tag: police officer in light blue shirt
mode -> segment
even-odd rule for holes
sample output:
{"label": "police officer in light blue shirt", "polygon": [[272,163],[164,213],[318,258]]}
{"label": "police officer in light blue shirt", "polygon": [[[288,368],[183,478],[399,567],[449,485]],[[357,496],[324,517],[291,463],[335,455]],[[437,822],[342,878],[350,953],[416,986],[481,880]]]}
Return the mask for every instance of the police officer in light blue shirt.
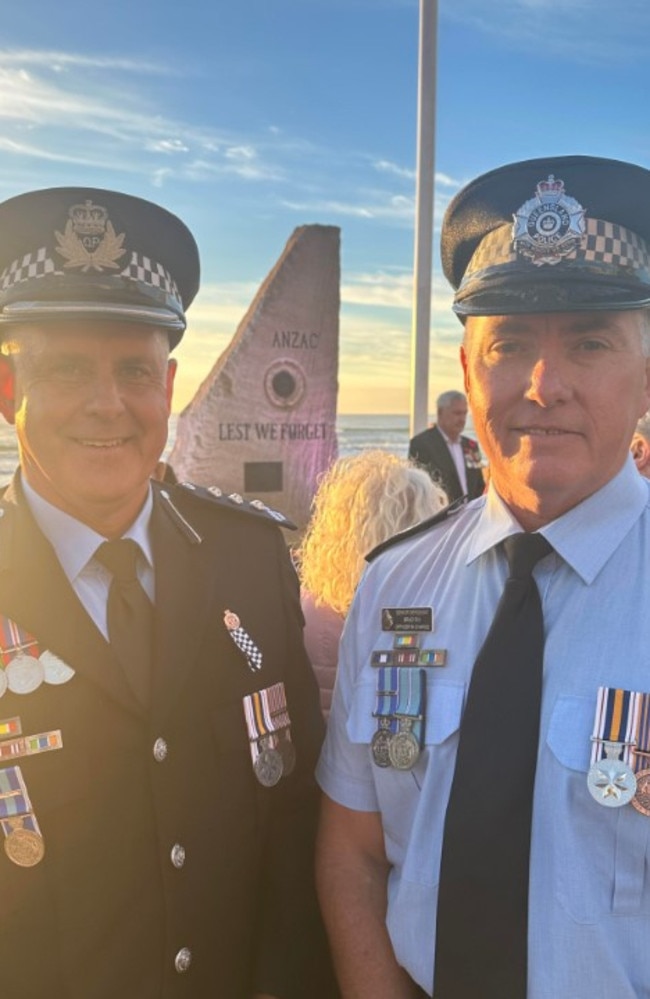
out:
{"label": "police officer in light blue shirt", "polygon": [[[451,203],[443,224],[442,255],[445,272],[456,291],[454,308],[465,328],[461,359],[476,432],[491,469],[488,495],[393,542],[371,559],[345,625],[329,730],[317,773],[324,794],[318,867],[319,889],[344,997],[399,999],[436,994],[434,956],[443,832],[464,709],[474,661],[488,631],[508,573],[500,541],[517,532],[541,532],[553,549],[533,570],[544,617],[544,665],[529,867],[527,999],[650,999],[650,732],[650,484],[638,475],[628,448],[638,419],[650,406],[650,170],[616,161],[577,156],[527,161],[497,169],[469,184]],[[423,664],[427,689],[403,688],[412,663]],[[502,773],[484,773],[485,782],[499,782]]]}

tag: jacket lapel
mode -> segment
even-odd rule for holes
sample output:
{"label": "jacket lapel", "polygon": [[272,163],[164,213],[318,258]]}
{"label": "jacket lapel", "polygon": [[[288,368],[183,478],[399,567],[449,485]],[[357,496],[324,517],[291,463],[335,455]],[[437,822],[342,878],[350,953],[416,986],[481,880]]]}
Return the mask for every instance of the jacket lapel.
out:
{"label": "jacket lapel", "polygon": [[437,457],[439,466],[444,470],[444,478],[455,491],[453,496],[450,496],[450,501],[463,494],[462,488],[454,461],[444,438],[438,427],[435,430],[437,438]]}
{"label": "jacket lapel", "polygon": [[216,575],[214,568],[215,551],[213,546],[208,544],[192,529],[171,504],[164,491],[154,490],[154,505],[152,517],[152,530],[155,572],[155,630],[152,687],[152,714],[157,724],[172,710],[184,685],[191,681],[191,675],[196,664],[204,631],[210,619],[208,608],[214,599],[213,588]]}

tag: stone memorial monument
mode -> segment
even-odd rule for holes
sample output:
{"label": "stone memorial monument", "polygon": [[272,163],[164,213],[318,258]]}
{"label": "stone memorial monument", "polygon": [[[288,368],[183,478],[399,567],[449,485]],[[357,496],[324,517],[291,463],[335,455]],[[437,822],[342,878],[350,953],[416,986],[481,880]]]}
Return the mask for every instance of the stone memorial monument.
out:
{"label": "stone memorial monument", "polygon": [[202,486],[218,486],[223,492],[259,500],[289,517],[302,530],[306,525],[319,476],[337,456],[336,429],[340,287],[340,229],[331,226],[309,225],[295,229],[274,269],[267,276],[233,338],[178,419],[175,442],[169,460],[179,480],[190,480]]}

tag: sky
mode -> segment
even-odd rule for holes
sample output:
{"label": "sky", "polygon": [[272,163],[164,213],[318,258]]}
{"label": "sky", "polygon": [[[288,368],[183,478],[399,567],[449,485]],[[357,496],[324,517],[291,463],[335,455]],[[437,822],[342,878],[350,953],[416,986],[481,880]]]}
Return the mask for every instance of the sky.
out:
{"label": "sky", "polygon": [[[158,202],[181,217],[196,236],[202,259],[202,287],[189,312],[189,328],[179,349],[175,410],[187,403],[231,339],[258,288],[296,227],[313,223],[340,226],[342,242],[339,413],[407,413],[410,407],[419,10],[418,0],[117,0],[101,5],[68,0],[56,7],[41,0],[21,0],[4,21],[0,49],[0,201],[35,188],[77,184],[120,190]],[[461,326],[450,310],[452,295],[440,270],[437,246],[445,205],[468,180],[503,163],[545,155],[581,153],[626,159],[650,168],[650,4],[645,0],[439,0],[435,161],[434,253],[429,390],[430,409],[440,391],[463,387],[458,355]]]}

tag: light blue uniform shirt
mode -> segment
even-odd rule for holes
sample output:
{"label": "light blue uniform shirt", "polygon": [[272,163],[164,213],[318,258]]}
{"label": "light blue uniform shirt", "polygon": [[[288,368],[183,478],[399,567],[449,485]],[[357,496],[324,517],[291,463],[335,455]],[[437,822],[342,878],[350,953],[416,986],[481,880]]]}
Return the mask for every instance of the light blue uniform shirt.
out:
{"label": "light blue uniform shirt", "polygon": [[[545,620],[544,682],[530,862],[529,975],[528,999],[650,999],[650,819],[631,807],[610,808],[597,804],[586,787],[598,686],[650,692],[650,483],[639,475],[630,458],[621,472],[597,493],[541,531],[556,549],[535,567]],[[505,556],[493,547],[520,528],[493,489],[446,522],[391,548],[368,566],[346,621],[329,729],[318,768],[318,781],[329,797],[350,809],[381,812],[386,851],[390,865],[387,924],[397,960],[430,995],[432,988],[436,906],[443,824],[453,774],[461,715],[474,661],[491,622],[508,572]],[[376,669],[370,665],[372,650],[391,648],[393,634],[381,630],[381,609],[388,607],[433,607],[434,630],[423,635],[422,647],[448,650],[446,667],[428,667],[426,746],[412,771],[375,766],[368,746],[375,731]],[[499,780],[499,772],[484,774],[487,782]]]}

